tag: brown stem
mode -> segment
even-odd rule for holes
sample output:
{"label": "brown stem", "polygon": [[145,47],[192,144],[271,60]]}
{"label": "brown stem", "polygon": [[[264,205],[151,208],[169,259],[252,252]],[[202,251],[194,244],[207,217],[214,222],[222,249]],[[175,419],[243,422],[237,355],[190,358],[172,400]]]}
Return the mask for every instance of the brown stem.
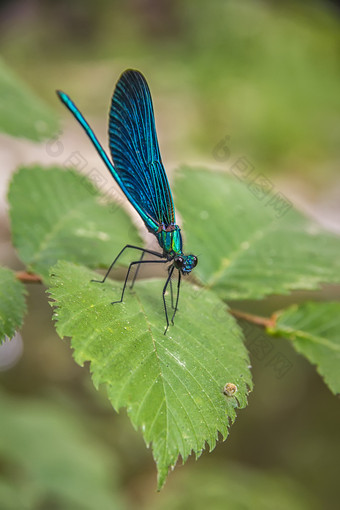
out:
{"label": "brown stem", "polygon": [[[253,324],[267,328],[274,327],[276,320],[276,314],[274,314],[270,317],[264,317],[255,315],[245,312],[239,310],[229,309],[229,313],[238,319],[242,319]],[[24,283],[42,283],[42,278],[35,274],[24,271],[16,271],[16,278]]]}
{"label": "brown stem", "polygon": [[17,271],[16,274],[16,278],[22,282],[25,283],[42,283],[42,278],[39,276],[35,274],[24,271]]}
{"label": "brown stem", "polygon": [[264,317],[255,315],[241,311],[237,310],[230,309],[229,311],[235,318],[239,319],[243,319],[253,324],[261,326],[265,328],[268,328],[276,326],[275,325],[276,317],[274,313],[271,317]]}

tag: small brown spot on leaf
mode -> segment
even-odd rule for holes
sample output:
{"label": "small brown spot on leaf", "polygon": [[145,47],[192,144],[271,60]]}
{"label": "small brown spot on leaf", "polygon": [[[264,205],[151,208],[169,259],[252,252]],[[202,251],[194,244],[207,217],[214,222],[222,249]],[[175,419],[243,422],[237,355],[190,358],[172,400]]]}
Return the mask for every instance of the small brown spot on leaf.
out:
{"label": "small brown spot on leaf", "polygon": [[235,394],[237,390],[237,386],[235,384],[231,383],[227,383],[224,387],[223,392],[226,396],[230,397],[234,395]]}

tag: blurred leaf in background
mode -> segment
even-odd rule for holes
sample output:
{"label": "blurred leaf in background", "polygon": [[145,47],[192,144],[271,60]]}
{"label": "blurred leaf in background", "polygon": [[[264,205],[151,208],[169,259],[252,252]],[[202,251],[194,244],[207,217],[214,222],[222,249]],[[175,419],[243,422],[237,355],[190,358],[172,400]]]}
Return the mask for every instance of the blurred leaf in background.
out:
{"label": "blurred leaf in background", "polygon": [[[43,168],[39,166],[19,169],[12,180],[8,196],[11,208],[10,212],[13,244],[28,269],[39,274],[48,282],[49,268],[59,260],[66,259],[86,264],[90,267],[108,267],[115,255],[122,247],[122,242],[139,245],[141,241],[131,220],[118,204],[111,201],[108,205],[104,206],[105,199],[87,178],[74,171],[57,167]],[[110,200],[111,196],[105,197]]]}
{"label": "blurred leaf in background", "polygon": [[13,272],[5,268],[0,267],[0,344],[6,337],[10,339],[22,325],[24,316],[26,311],[26,307],[25,298],[26,290],[23,284],[17,280]]}
{"label": "blurred leaf in background", "polygon": [[23,83],[15,75],[5,64],[0,58],[0,131],[12,136],[27,138],[34,141],[40,141],[56,134],[58,126],[57,117],[50,108],[46,105]]}
{"label": "blurred leaf in background", "polygon": [[62,409],[61,403],[56,405],[43,399],[13,398],[0,393],[1,432],[0,445],[1,471],[0,476],[0,502],[2,510],[34,510],[41,508],[92,510],[96,508],[111,510],[124,508],[119,497],[115,495],[117,488],[117,476],[112,454],[109,455],[89,433],[85,431],[79,417],[66,408]]}
{"label": "blurred leaf in background", "polygon": [[118,75],[127,67],[139,68],[149,77],[156,102],[157,116],[166,140],[165,153],[178,161],[184,157],[210,159],[213,148],[225,134],[231,135],[233,153],[245,152],[265,172],[286,172],[309,176],[320,184],[334,175],[339,161],[340,111],[338,51],[340,42],[339,17],[331,2],[312,1],[307,3],[297,2],[214,0],[208,3],[202,0],[192,3],[145,1],[131,0],[123,5],[105,0],[94,3],[42,2],[37,10],[31,2],[16,2],[26,8],[25,24],[18,15],[18,23],[4,24],[0,39],[4,57],[7,62],[14,60],[24,78],[54,104],[53,91],[57,86],[74,93],[88,104],[92,113],[105,116],[109,105],[109,98]]}
{"label": "blurred leaf in background", "polygon": [[316,364],[318,372],[324,377],[326,383],[334,394],[340,394],[340,302],[335,302],[315,303],[311,302],[300,305],[293,305],[286,310],[279,313],[276,318],[276,323],[272,330],[273,334],[277,334],[289,339],[297,351],[307,357],[311,363]]}
{"label": "blurred leaf in background", "polygon": [[307,510],[314,510],[318,507],[305,488],[293,479],[279,472],[272,472],[264,470],[246,469],[236,463],[228,462],[209,462],[205,460],[205,466],[191,465],[189,469],[181,476],[169,483],[169,489],[168,493],[163,492],[150,506],[150,510],[185,510],[189,509],[202,510],[209,508],[215,510]]}
{"label": "blurred leaf in background", "polygon": [[178,208],[181,214],[187,244],[192,252],[197,254],[200,261],[195,272],[201,281],[217,292],[223,300],[259,299],[267,295],[280,294],[287,294],[294,289],[318,289],[323,282],[340,283],[340,237],[324,231],[319,225],[302,215],[285,196],[280,195],[270,182],[251,176],[247,179],[239,179],[237,174],[222,172],[210,172],[202,169],[184,167],[176,174],[174,189]]}

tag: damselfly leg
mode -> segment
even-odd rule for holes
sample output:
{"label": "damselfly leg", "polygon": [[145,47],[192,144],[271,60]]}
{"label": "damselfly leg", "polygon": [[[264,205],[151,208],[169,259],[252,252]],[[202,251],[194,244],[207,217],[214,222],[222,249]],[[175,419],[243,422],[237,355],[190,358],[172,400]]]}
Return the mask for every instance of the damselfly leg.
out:
{"label": "damselfly leg", "polygon": [[[145,253],[151,254],[163,259],[163,255],[157,252],[150,250],[145,249],[137,246],[131,245],[126,245],[119,253],[113,261],[107,271],[103,279],[101,280],[92,279],[91,281],[94,282],[100,283],[104,283],[109,274],[118,260],[125,250],[129,248],[132,249],[138,250],[142,252],[143,252],[140,260],[142,261],[143,258]],[[132,286],[134,284],[134,280],[133,282]]]}

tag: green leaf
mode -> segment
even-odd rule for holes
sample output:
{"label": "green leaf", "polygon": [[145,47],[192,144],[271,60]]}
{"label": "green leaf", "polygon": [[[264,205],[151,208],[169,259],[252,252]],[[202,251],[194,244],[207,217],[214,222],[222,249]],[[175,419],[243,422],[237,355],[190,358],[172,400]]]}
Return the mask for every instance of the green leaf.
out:
{"label": "green leaf", "polygon": [[110,489],[116,475],[111,455],[107,453],[103,446],[95,443],[94,438],[85,433],[82,424],[70,410],[46,401],[30,399],[17,399],[0,393],[1,432],[0,437],[0,458],[1,462],[0,485],[0,509],[21,509],[54,508],[92,510],[97,508],[108,510],[119,509],[121,505]]}
{"label": "green leaf", "polygon": [[28,88],[25,84],[14,75],[0,58],[0,131],[16,137],[24,137],[34,141],[39,141],[48,137],[52,137],[56,133],[58,126],[56,115],[37,97]]}
{"label": "green leaf", "polygon": [[182,216],[184,234],[186,239],[185,250],[198,255],[199,261],[195,273],[204,284],[216,290],[223,299],[258,299],[271,294],[286,294],[295,289],[317,289],[322,282],[340,282],[340,237],[323,232],[319,226],[313,224],[296,211],[291,208],[285,197],[275,196],[276,190],[271,194],[265,195],[265,190],[252,184],[252,179],[241,181],[229,174],[209,171],[185,168],[176,176],[175,189],[176,203]]}
{"label": "green leaf", "polygon": [[0,343],[7,337],[12,338],[17,330],[21,327],[26,310],[25,293],[26,293],[24,285],[17,280],[14,274],[11,270],[0,267]]}
{"label": "green leaf", "polygon": [[275,325],[267,331],[270,333],[283,336],[289,339],[296,350],[303,355],[312,363],[316,365],[318,373],[324,378],[325,382],[334,394],[340,393],[340,302],[329,302],[319,303],[311,302],[300,305],[294,305],[276,315]]}
{"label": "green leaf", "polygon": [[[53,269],[50,292],[57,308],[55,315],[57,331],[61,338],[70,336],[75,359],[78,365],[90,360],[93,382],[97,388],[101,383],[106,385],[110,401],[117,411],[124,405],[135,428],[141,428],[147,445],[152,442],[153,453],[158,469],[158,488],[164,484],[169,467],[175,465],[179,454],[185,462],[192,451],[199,457],[207,443],[213,450],[219,431],[225,439],[228,433],[228,424],[236,419],[236,408],[246,407],[248,390],[251,386],[248,356],[242,341],[242,333],[235,321],[226,311],[225,305],[211,291],[196,291],[192,286],[184,284],[181,290],[180,307],[174,324],[164,336],[165,321],[161,295],[164,281],[152,280],[137,283],[133,293],[127,291],[124,303],[110,305],[121,293],[121,283],[110,281],[103,285],[89,281],[96,275],[88,269],[60,261]],[[234,397],[226,397],[222,391],[227,382],[237,385],[238,390]]]}
{"label": "green leaf", "polygon": [[130,219],[116,204],[104,205],[100,203],[100,194],[86,178],[73,171],[53,167],[47,170],[36,166],[29,168],[21,168],[13,177],[9,192],[10,212],[13,242],[22,261],[27,265],[28,269],[39,274],[44,278],[48,278],[49,268],[60,259],[83,263],[91,267],[108,267],[124,244],[139,244],[140,240]]}

